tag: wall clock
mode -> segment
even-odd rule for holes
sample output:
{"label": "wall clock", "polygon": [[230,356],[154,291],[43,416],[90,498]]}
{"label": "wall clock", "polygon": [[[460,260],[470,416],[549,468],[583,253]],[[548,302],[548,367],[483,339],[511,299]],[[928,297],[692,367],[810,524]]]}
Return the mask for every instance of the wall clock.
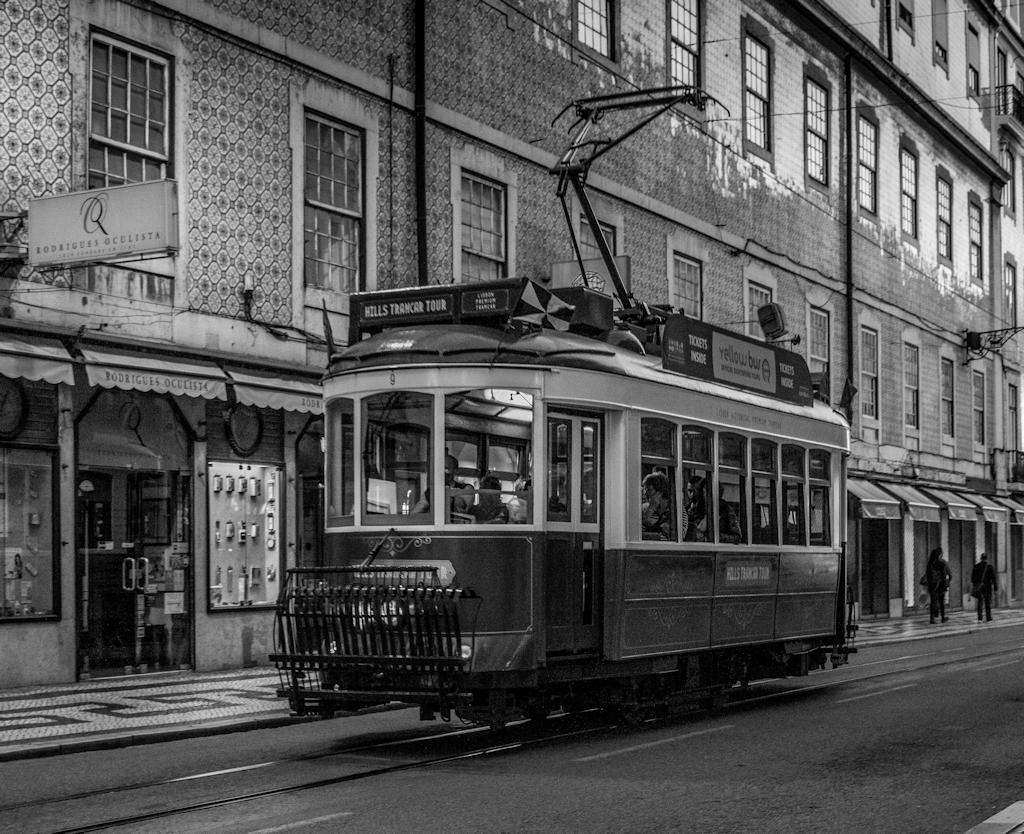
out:
{"label": "wall clock", "polygon": [[226,432],[229,443],[234,452],[240,456],[246,457],[252,454],[259,445],[262,438],[263,422],[259,411],[251,406],[236,403],[229,411],[226,423]]}
{"label": "wall clock", "polygon": [[0,438],[10,439],[18,435],[24,426],[28,412],[28,403],[25,391],[20,381],[0,376]]}

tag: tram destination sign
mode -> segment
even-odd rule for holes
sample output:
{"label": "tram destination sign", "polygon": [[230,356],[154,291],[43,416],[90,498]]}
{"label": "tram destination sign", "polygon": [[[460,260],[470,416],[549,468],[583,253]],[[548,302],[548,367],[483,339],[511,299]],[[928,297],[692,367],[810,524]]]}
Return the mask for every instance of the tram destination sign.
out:
{"label": "tram destination sign", "polygon": [[451,323],[484,323],[489,319],[507,320],[523,283],[519,279],[476,284],[435,286],[361,293],[352,296],[353,321],[360,334],[376,332],[389,327],[418,324]]}
{"label": "tram destination sign", "polygon": [[722,383],[802,405],[811,405],[813,401],[811,378],[805,360],[798,354],[724,330],[694,319],[677,314],[669,318],[665,326],[662,348],[663,365],[665,369],[702,379]]}

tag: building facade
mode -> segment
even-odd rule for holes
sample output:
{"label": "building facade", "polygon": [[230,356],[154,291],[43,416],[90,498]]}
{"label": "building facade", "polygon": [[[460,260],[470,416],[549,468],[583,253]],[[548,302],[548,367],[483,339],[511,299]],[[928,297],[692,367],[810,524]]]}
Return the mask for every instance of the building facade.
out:
{"label": "building facade", "polygon": [[[586,259],[596,258],[599,233],[617,256],[635,298],[760,337],[759,311],[771,302],[784,312],[784,340],[807,357],[822,395],[850,417],[853,430],[847,551],[853,602],[860,617],[900,617],[920,611],[918,579],[929,549],[942,546],[953,568],[952,607],[967,605],[966,579],[977,553],[988,552],[999,574],[999,605],[1024,601],[1024,507],[1013,499],[1024,484],[1019,438],[1021,353],[1016,347],[1022,226],[1019,156],[1024,137],[1024,82],[1015,69],[1024,51],[1017,4],[998,2],[707,2],[703,0],[400,0],[358,3],[104,0],[9,0],[0,16],[0,206],[3,235],[0,265],[0,555],[0,686],[179,668],[216,669],[263,663],[272,645],[272,604],[286,568],[319,560],[322,519],[322,409],[318,385],[330,341],[345,342],[352,291],[521,276],[554,285],[579,279],[567,219]],[[707,94],[675,106],[594,163],[588,182],[600,229],[592,228],[571,193],[561,205],[550,170],[567,149],[578,99],[683,84]],[[608,115],[593,138],[620,136],[650,113],[642,106]],[[163,231],[119,235],[106,227],[147,218]]]}

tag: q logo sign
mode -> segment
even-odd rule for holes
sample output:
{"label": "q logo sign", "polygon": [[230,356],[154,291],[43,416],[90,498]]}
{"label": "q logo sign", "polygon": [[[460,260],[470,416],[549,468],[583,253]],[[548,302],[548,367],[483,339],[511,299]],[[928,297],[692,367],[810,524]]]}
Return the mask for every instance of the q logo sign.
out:
{"label": "q logo sign", "polygon": [[80,211],[82,218],[84,231],[88,234],[95,234],[97,230],[106,235],[110,235],[102,223],[107,209],[108,196],[105,192],[89,197],[83,201]]}

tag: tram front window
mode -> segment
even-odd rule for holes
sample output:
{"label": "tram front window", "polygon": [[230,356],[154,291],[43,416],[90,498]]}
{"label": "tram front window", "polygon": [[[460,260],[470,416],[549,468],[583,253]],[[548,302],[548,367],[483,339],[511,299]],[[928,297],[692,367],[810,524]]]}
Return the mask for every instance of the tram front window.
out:
{"label": "tram front window", "polygon": [[533,421],[533,395],[509,389],[475,389],[448,394],[445,398],[445,452],[457,461],[455,480],[463,486],[448,484],[450,511],[446,521],[450,523],[523,524],[532,523],[531,444]]}
{"label": "tram front window", "polygon": [[408,392],[394,392],[367,397],[363,402],[363,476],[365,487],[364,513],[369,523],[393,523],[381,516],[405,516],[410,521],[425,522],[429,520],[429,511],[421,510],[423,498],[429,486],[428,479],[431,470],[432,400],[431,395]]}

